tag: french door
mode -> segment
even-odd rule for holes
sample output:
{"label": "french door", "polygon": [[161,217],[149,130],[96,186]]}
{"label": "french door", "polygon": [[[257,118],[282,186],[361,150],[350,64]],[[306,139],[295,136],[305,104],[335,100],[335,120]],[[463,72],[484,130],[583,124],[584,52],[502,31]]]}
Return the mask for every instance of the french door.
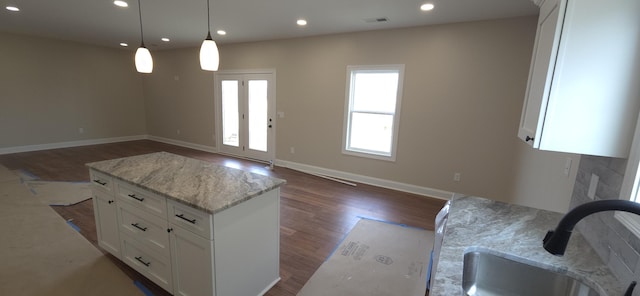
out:
{"label": "french door", "polygon": [[217,145],[220,152],[264,161],[272,161],[275,157],[275,70],[265,70],[263,71],[220,71],[215,74],[215,96],[217,111],[216,117],[217,135]]}

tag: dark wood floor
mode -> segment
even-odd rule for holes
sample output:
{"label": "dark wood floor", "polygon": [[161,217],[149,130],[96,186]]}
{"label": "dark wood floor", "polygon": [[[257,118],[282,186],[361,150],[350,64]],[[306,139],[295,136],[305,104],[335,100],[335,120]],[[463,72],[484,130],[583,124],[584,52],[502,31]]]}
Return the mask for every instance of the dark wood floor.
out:
{"label": "dark wood floor", "polygon": [[[84,164],[90,162],[161,151],[165,151],[222,165],[251,171],[284,179],[288,182],[281,190],[281,238],[280,272],[282,280],[265,295],[296,295],[306,282],[339,242],[349,231],[361,217],[365,217],[395,222],[426,229],[433,230],[435,215],[444,204],[443,200],[436,199],[360,184],[354,187],[277,166],[273,171],[267,169],[263,164],[146,140],[1,155],[0,163],[12,170],[23,169],[43,180],[62,181],[89,181],[88,170]],[[71,206],[62,207],[58,206],[52,207],[65,219],[71,219],[80,229],[81,234],[97,246],[94,216],[91,200]],[[163,290],[111,256],[107,254],[126,273],[134,280],[141,281],[155,296],[170,295]]]}

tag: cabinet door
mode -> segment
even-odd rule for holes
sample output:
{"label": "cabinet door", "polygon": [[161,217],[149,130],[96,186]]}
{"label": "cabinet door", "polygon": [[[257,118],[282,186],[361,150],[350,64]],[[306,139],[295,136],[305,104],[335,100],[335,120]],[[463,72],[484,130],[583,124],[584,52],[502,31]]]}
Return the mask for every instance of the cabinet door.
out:
{"label": "cabinet door", "polygon": [[553,76],[553,72],[556,61],[561,32],[561,24],[559,18],[565,13],[561,13],[560,1],[556,0],[546,0],[541,8],[538,25],[528,84],[523,109],[518,136],[535,148],[539,148],[540,137],[548,103],[550,87]]}
{"label": "cabinet door", "polygon": [[98,244],[107,251],[118,258],[121,258],[119,233],[117,217],[117,209],[115,200],[113,196],[102,192],[94,190],[93,207],[94,205],[94,213],[96,224],[98,240]]}
{"label": "cabinet door", "polygon": [[174,225],[170,225],[171,229],[171,252],[173,272],[174,291],[174,295],[189,296],[211,296],[215,295],[215,282],[213,272],[214,261],[213,252],[213,241],[205,239],[191,232]]}

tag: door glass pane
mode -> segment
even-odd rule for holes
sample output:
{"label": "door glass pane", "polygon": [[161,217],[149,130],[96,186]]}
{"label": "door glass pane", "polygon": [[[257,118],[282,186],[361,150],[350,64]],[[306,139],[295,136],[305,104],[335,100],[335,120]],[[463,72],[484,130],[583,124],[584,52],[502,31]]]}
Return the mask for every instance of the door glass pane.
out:
{"label": "door glass pane", "polygon": [[249,143],[249,149],[267,152],[268,119],[268,102],[267,97],[268,85],[267,80],[248,80],[248,105]]}
{"label": "door glass pane", "polygon": [[223,80],[221,84],[222,102],[222,116],[223,124],[222,122],[223,136],[223,144],[236,147],[239,147],[239,125],[238,98],[238,80]]}
{"label": "door glass pane", "polygon": [[351,117],[350,144],[350,149],[357,149],[391,155],[391,145],[393,126],[393,115],[362,113],[354,112]]}

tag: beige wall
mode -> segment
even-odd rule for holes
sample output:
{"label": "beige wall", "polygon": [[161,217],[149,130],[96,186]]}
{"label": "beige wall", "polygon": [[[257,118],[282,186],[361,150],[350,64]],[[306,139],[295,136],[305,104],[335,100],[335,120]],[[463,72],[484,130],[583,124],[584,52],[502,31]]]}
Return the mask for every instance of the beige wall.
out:
{"label": "beige wall", "polygon": [[[432,188],[472,194],[507,201],[512,200],[512,185],[519,141],[516,137],[536,27],[536,16],[510,19],[336,35],[284,40],[225,45],[221,46],[221,70],[272,68],[277,69],[277,110],[285,112],[285,118],[278,119],[277,154],[278,159]],[[347,65],[405,64],[405,76],[399,136],[397,162],[389,162],[342,155],[341,149]],[[152,75],[144,77],[149,134],[213,146],[213,77],[198,68],[198,48],[153,53],[157,66]],[[462,172],[462,182],[456,183],[451,180],[455,172]],[[295,147],[296,153],[290,155],[288,147]],[[176,135],[176,129],[181,129],[181,135]]]}
{"label": "beige wall", "polygon": [[[559,212],[566,212],[568,211],[580,161],[580,155],[547,151],[542,151],[533,149],[528,145],[521,141],[516,148],[516,156],[514,164],[514,180],[512,184],[512,191],[510,195],[512,198],[510,202],[532,207]],[[564,174],[564,170],[567,159],[571,159],[571,165],[568,177]]]}
{"label": "beige wall", "polygon": [[[77,43],[17,35],[0,33],[0,132],[0,148],[128,136],[146,134],[144,105],[141,78],[133,65],[133,52],[86,45]],[[80,134],[78,128],[84,128],[84,133]]]}
{"label": "beige wall", "polygon": [[205,71],[200,69],[198,48],[176,50],[152,52],[154,60],[154,69],[153,73],[144,77],[144,84],[147,124],[148,133],[154,136],[182,141],[215,148],[214,131],[214,89],[213,72]]}
{"label": "beige wall", "polygon": [[[222,70],[273,68],[277,70],[277,109],[286,113],[278,122],[277,155],[278,159],[432,188],[465,193],[556,211],[566,211],[575,179],[579,156],[534,150],[519,141],[516,136],[535,31],[536,17],[511,19],[273,41],[226,45],[221,46]],[[133,50],[110,49],[69,42],[0,33],[0,86],[0,148],[147,134],[215,148],[214,129],[213,74],[199,69],[197,48],[152,52],[155,64],[154,74],[138,75],[133,64]],[[347,156],[340,153],[347,65],[392,64],[406,64],[404,92],[397,159],[395,163]],[[570,178],[562,175],[566,157],[574,159]],[[458,183],[452,181],[453,172],[462,172],[462,181]],[[296,154],[288,153],[291,146],[296,147]],[[80,126],[86,130],[84,134],[77,133]]]}

